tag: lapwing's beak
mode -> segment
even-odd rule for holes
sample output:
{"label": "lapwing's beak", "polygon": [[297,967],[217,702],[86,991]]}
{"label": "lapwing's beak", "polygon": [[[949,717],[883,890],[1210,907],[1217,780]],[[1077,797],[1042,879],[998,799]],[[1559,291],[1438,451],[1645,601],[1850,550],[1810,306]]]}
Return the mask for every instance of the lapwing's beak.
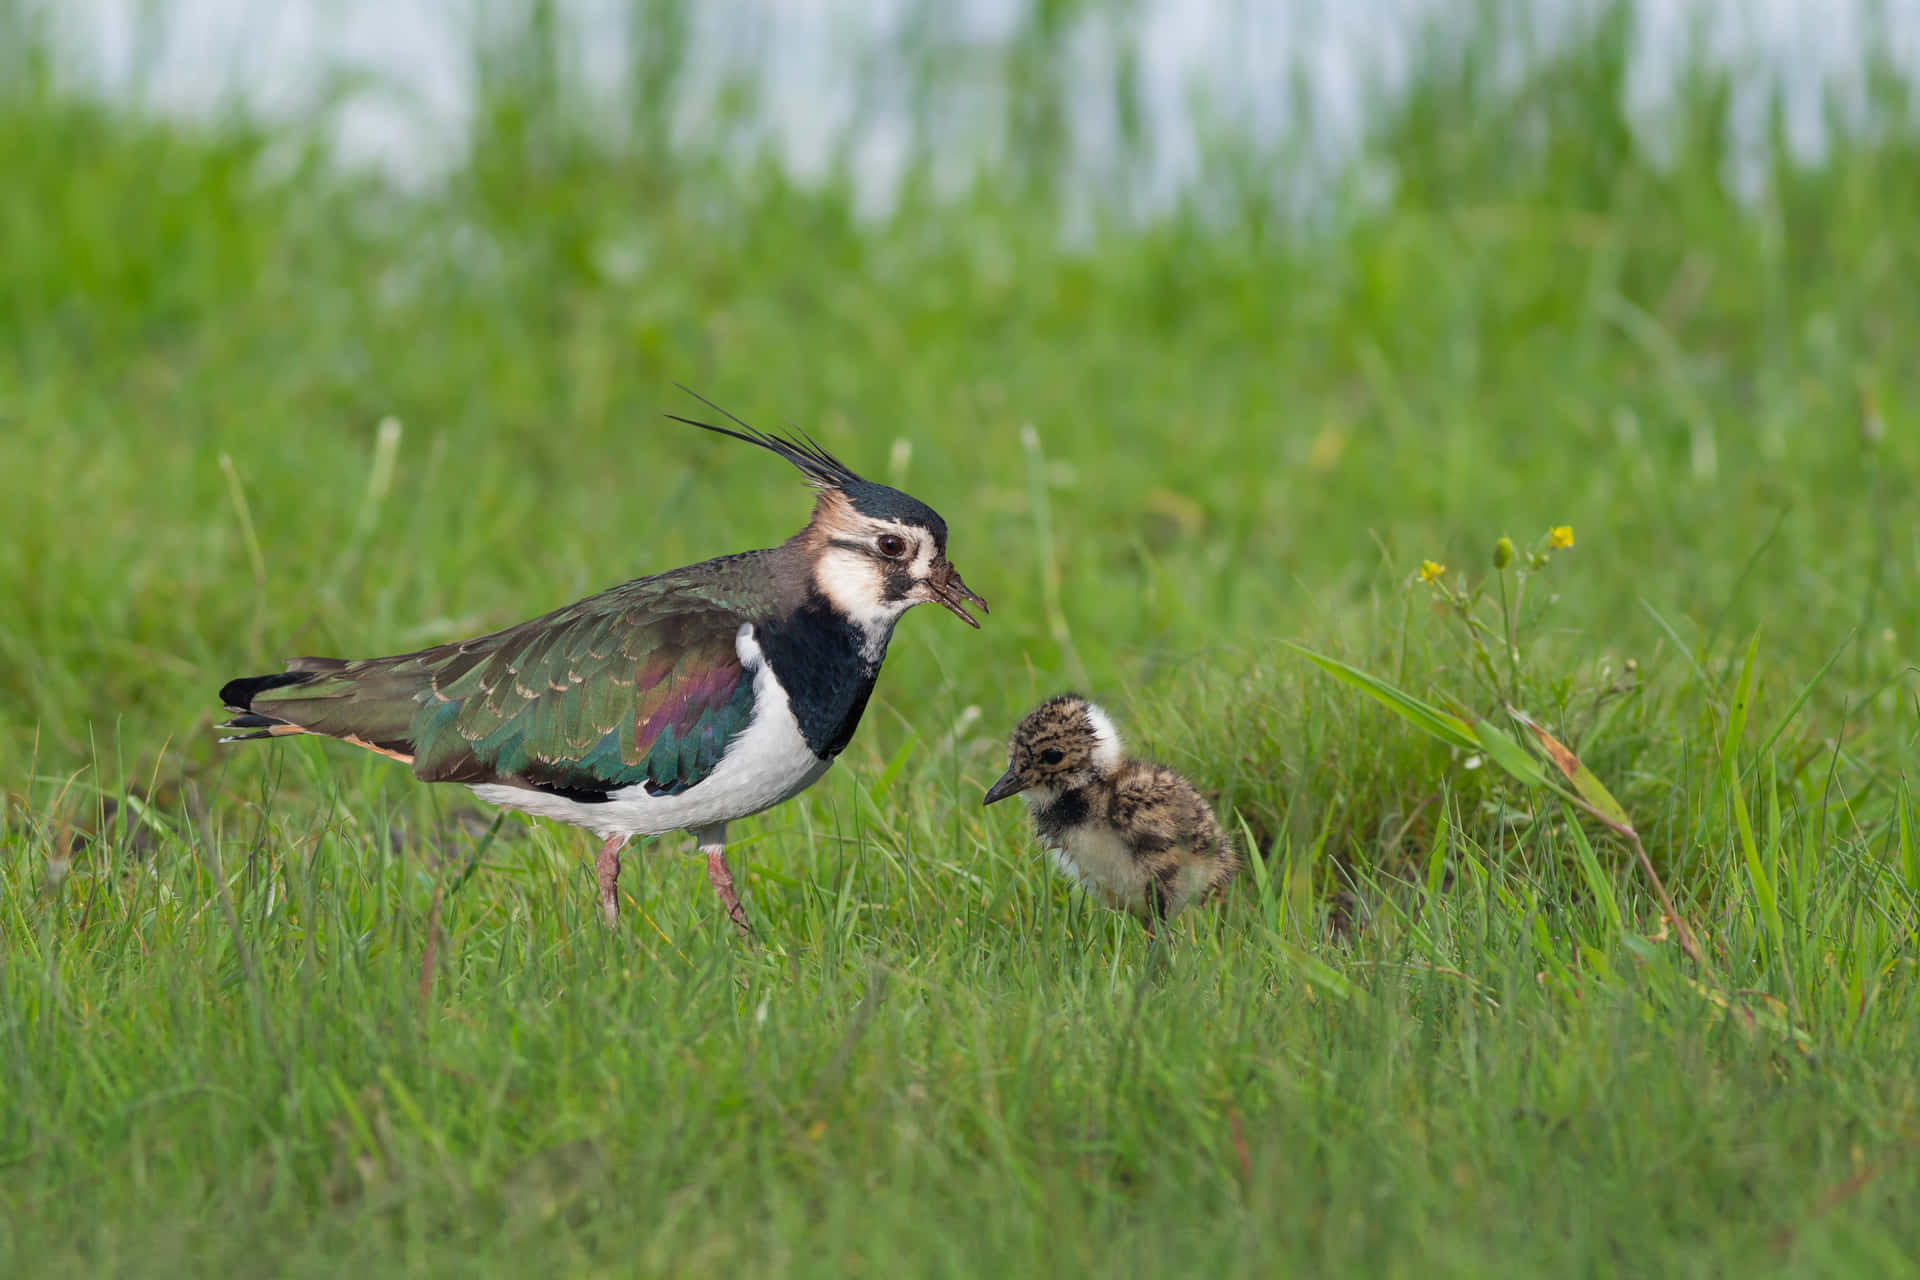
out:
{"label": "lapwing's beak", "polygon": [[1013,767],[1011,765],[1006,772],[989,788],[984,797],[983,806],[996,803],[1022,791],[1026,788],[1019,780]]}
{"label": "lapwing's beak", "polygon": [[980,623],[964,608],[966,602],[977,605],[983,614],[991,612],[986,601],[966,586],[951,563],[942,558],[933,565],[929,586],[934,599],[970,626],[978,630]]}

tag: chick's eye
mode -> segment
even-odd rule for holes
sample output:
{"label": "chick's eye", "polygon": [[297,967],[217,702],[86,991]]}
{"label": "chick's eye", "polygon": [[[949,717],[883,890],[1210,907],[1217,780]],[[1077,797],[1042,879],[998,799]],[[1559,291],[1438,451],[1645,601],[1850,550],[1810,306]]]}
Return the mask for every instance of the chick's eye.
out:
{"label": "chick's eye", "polygon": [[898,558],[905,553],[907,544],[904,538],[895,534],[883,534],[878,538],[877,545],[880,552],[888,558]]}
{"label": "chick's eye", "polygon": [[1059,764],[1064,758],[1064,752],[1059,749],[1045,749],[1041,754],[1042,762],[1049,764]]}

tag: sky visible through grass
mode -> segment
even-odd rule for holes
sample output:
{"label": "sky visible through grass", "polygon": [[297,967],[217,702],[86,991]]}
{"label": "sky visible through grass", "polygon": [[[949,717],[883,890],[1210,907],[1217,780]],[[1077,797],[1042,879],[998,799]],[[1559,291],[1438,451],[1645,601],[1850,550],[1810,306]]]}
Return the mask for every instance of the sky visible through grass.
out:
{"label": "sky visible through grass", "polygon": [[[1371,98],[1351,154],[1330,170],[1303,138],[1195,117],[1199,177],[1157,211],[1135,203],[1142,153],[1084,160],[1063,115],[1091,41],[1126,84],[1126,7],[1045,4],[959,64],[932,23],[869,72],[907,90],[907,163],[890,209],[862,206],[851,153],[803,183],[759,152],[768,107],[744,97],[691,133],[673,124],[675,49],[691,7],[651,4],[605,93],[581,97],[563,7],[501,4],[463,36],[477,107],[438,184],[402,186],[330,158],[335,115],[177,117],[83,91],[30,6],[0,4],[0,879],[0,1268],[11,1274],[669,1273],[1898,1274],[1920,1254],[1919,815],[1914,802],[1920,578],[1916,71],[1869,30],[1813,160],[1741,68],[1680,49],[1672,103],[1652,121],[1626,109],[1646,18],[1602,4],[1538,44],[1498,5],[1433,6],[1401,90]],[[904,620],[860,735],[819,787],[736,830],[742,892],[766,946],[743,951],[675,840],[631,860],[621,929],[599,927],[585,834],[493,813],[371,755],[313,741],[216,748],[217,687],[293,655],[389,653],[512,623],[628,577],[784,538],[806,516],[807,493],[775,459],[664,420],[691,407],[681,382],[767,428],[791,423],[945,515],[954,562],[994,607],[980,633],[924,609]],[[1236,895],[1156,944],[1056,881],[1014,807],[980,808],[1018,715],[1067,686],[1101,698],[1135,747],[1192,775],[1253,856]],[[962,135],[991,162],[957,187],[938,168]]]}

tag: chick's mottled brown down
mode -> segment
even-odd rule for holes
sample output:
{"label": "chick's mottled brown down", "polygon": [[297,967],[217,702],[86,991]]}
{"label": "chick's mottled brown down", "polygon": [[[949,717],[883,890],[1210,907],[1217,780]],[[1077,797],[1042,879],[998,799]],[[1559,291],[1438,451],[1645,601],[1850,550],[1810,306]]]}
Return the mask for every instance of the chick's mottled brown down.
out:
{"label": "chick's mottled brown down", "polygon": [[1010,740],[1008,770],[988,791],[983,802],[990,805],[1017,793],[1026,795],[1037,833],[1063,874],[1106,903],[1152,922],[1171,918],[1190,905],[1216,898],[1238,869],[1239,857],[1208,802],[1184,776],[1162,765],[1127,758],[1110,717],[1095,704],[1074,693],[1050,698],[1020,721]]}

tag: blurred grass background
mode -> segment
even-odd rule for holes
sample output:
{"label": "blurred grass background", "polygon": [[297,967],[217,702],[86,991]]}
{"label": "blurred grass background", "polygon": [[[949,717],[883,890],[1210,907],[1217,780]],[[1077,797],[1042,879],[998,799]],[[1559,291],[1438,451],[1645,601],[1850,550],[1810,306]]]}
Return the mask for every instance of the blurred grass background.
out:
{"label": "blurred grass background", "polygon": [[[1757,130],[1737,114],[1744,71],[1691,52],[1658,119],[1630,119],[1634,6],[1578,4],[1549,36],[1509,5],[1440,5],[1421,21],[1405,86],[1369,102],[1357,144],[1329,163],[1307,118],[1277,143],[1196,108],[1203,171],[1160,207],[1146,207],[1135,8],[1038,2],[996,43],[961,42],[931,3],[862,71],[913,139],[890,205],[863,204],[853,148],[804,181],[778,163],[750,77],[689,126],[677,111],[693,6],[634,4],[611,81],[585,92],[571,7],[527,0],[474,11],[471,126],[434,180],[408,184],[336,162],[327,127],[363,85],[292,121],[232,111],[186,120],[92,91],[68,70],[44,7],[0,5],[0,773],[6,780],[4,997],[11,1077],[0,1166],[1,1240],[31,1272],[376,1267],[795,1271],[1073,1269],[1368,1270],[1879,1268],[1913,1256],[1915,1104],[1914,640],[1920,609],[1913,334],[1920,331],[1920,76],[1867,27],[1852,94],[1812,158],[1793,146],[1776,96]],[[904,623],[866,722],[839,770],[801,801],[745,825],[748,900],[772,954],[738,955],[688,867],[662,855],[638,879],[632,936],[593,931],[583,836],[510,819],[484,843],[464,793],[425,792],[384,762],[306,743],[227,753],[211,744],[218,684],[298,653],[386,653],[501,626],[633,575],[784,538],[808,499],[776,463],[664,421],[679,381],[767,428],[789,423],[944,512],[955,562],[995,608],[981,634],[921,613]],[[1018,713],[1067,684],[1109,701],[1136,742],[1213,789],[1265,858],[1246,903],[1156,967],[1139,937],[1053,885],[1016,817],[977,809]],[[1532,598],[1525,693],[1620,796],[1715,955],[1715,973],[1687,971],[1619,851],[1593,830],[1609,888],[1597,890],[1566,820],[1301,670],[1274,642],[1295,638],[1435,695],[1486,702],[1411,575],[1423,558],[1484,575],[1495,537],[1578,531]],[[1069,127],[1093,47],[1115,146],[1091,155]],[[1751,739],[1728,741],[1737,666],[1760,631]],[[1772,1033],[1726,1005],[1735,990],[1785,1010]]]}

